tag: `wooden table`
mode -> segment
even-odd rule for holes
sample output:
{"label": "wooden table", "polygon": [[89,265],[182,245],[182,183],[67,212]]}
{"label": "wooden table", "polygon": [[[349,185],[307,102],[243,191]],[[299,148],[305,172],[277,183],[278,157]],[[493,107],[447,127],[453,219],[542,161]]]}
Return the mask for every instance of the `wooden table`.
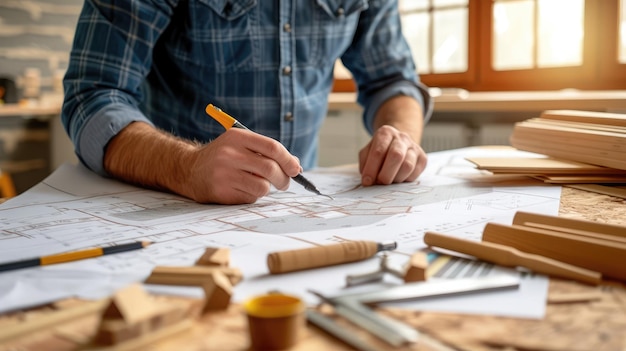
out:
{"label": "wooden table", "polygon": [[[611,351],[626,350],[626,290],[624,285],[612,282],[596,287],[551,278],[550,283],[546,316],[541,320],[520,319],[500,317],[412,311],[389,309],[379,311],[411,324],[422,333],[421,342],[395,350],[475,350],[482,351],[505,350],[526,350]],[[96,347],[88,346],[100,319],[97,313],[86,314],[63,323],[52,323],[49,327],[26,333],[11,339],[2,339],[3,333],[19,331],[21,327],[33,322],[48,319],[65,311],[78,310],[93,302],[67,300],[47,307],[0,317],[0,351],[17,350],[90,350]],[[170,331],[170,335],[159,339],[153,337],[138,341],[134,344],[120,345],[119,349],[159,350],[245,350],[249,348],[246,319],[239,305],[231,304],[228,310],[205,314],[201,317]],[[565,187],[562,194],[560,209],[561,216],[622,225],[626,226],[626,201],[618,198]],[[308,326],[303,337],[292,350],[346,350],[351,349],[312,326]],[[391,349],[384,344],[339,318],[335,320],[382,349]]]}

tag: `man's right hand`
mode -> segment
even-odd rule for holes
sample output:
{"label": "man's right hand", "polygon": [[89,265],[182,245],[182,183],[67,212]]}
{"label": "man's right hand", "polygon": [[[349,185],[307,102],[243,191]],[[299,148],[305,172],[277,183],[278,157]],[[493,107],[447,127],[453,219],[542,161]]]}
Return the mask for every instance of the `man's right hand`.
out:
{"label": "man's right hand", "polygon": [[105,168],[112,175],[125,181],[152,188],[171,191],[201,203],[235,204],[252,203],[269,193],[272,185],[279,190],[287,190],[291,178],[295,176],[302,170],[297,158],[289,153],[284,146],[275,140],[247,130],[237,129],[230,129],[208,144],[198,145],[169,135],[141,122],[135,122],[126,127],[109,143],[105,156]]}

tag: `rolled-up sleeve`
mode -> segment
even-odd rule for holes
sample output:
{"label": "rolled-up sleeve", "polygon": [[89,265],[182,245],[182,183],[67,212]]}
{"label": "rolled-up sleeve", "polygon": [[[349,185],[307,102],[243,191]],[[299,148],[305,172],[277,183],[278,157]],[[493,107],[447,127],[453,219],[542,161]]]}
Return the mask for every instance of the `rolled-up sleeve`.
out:
{"label": "rolled-up sleeve", "polygon": [[150,69],[152,51],[158,38],[168,24],[173,4],[163,1],[142,2],[137,1],[119,2],[86,0],[78,21],[68,67],[64,80],[65,95],[61,118],[66,131],[74,145],[76,154],[83,164],[93,171],[102,175],[107,175],[102,164],[107,144],[116,134],[129,124],[136,121],[151,123],[143,114],[138,107],[143,97],[141,86]]}
{"label": "rolled-up sleeve", "polygon": [[373,124],[376,113],[381,105],[392,96],[403,95],[413,97],[421,104],[424,115],[424,124],[429,121],[433,108],[433,101],[426,86],[419,79],[410,49],[402,34],[399,14],[396,1],[371,0],[369,9],[362,13],[357,33],[351,46],[342,57],[343,63],[351,72],[358,87],[358,96],[357,100],[364,108],[364,123],[369,132],[373,132]]}

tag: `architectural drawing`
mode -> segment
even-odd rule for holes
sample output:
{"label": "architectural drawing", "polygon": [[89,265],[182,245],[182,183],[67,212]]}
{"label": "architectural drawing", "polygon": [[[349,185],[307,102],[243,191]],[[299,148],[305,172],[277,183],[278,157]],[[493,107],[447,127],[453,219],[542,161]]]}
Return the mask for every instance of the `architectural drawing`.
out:
{"label": "architectural drawing", "polygon": [[[312,172],[306,175],[323,191],[332,195],[334,200],[312,195],[294,183],[288,191],[275,191],[254,204],[231,206],[201,205],[176,195],[138,188],[98,176],[77,165],[66,164],[45,180],[20,196],[0,205],[0,263],[96,246],[112,245],[132,241],[146,240],[154,243],[143,250],[78,262],[5,273],[0,281],[0,302],[6,293],[15,290],[15,283],[44,285],[49,290],[60,289],[54,279],[66,278],[65,268],[83,279],[94,271],[107,278],[102,283],[91,277],[93,287],[86,292],[66,291],[84,296],[95,296],[145,278],[154,265],[191,265],[207,247],[230,247],[233,256],[232,265],[241,268],[248,280],[243,289],[263,289],[265,284],[254,285],[266,275],[265,258],[270,251],[355,239],[392,240],[398,243],[397,254],[405,258],[418,249],[424,247],[422,237],[425,231],[435,231],[479,240],[482,228],[488,221],[507,222],[519,210],[553,213],[558,209],[560,191],[559,187],[473,187],[462,180],[443,177],[435,170],[425,173],[419,182],[361,188],[359,174],[354,170]],[[375,269],[376,261],[361,264],[350,268],[359,271]],[[339,286],[347,270],[336,271]]]}

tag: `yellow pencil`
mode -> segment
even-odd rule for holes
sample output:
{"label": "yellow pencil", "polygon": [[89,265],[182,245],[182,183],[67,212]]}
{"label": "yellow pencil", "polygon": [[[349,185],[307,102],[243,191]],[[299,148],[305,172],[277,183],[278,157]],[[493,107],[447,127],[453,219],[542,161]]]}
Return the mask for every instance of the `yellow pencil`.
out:
{"label": "yellow pencil", "polygon": [[144,248],[150,244],[149,242],[134,242],[132,243],[124,244],[101,248],[94,248],[57,254],[30,259],[6,263],[0,264],[0,272],[14,270],[24,268],[68,262],[95,257],[128,251]]}
{"label": "yellow pencil", "polygon": [[[206,113],[222,125],[225,129],[236,128],[250,130],[246,126],[241,123],[231,116],[212,104],[208,104],[205,109]],[[298,175],[291,178],[296,182],[302,185],[305,189],[318,195],[325,196],[332,200],[333,198],[331,196],[321,193],[310,180],[306,179],[302,174],[298,174]]]}

